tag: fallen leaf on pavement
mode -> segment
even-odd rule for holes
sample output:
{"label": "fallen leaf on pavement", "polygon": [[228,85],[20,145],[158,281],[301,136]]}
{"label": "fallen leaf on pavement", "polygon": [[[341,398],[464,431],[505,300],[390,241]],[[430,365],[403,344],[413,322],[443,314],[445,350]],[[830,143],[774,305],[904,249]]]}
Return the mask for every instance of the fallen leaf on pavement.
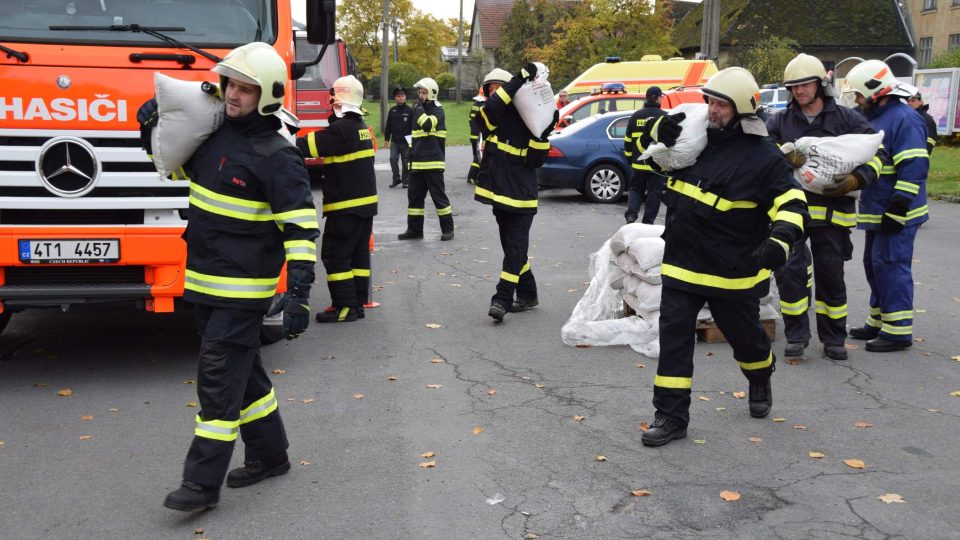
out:
{"label": "fallen leaf on pavement", "polygon": [[727,502],[737,501],[741,499],[741,495],[739,492],[731,491],[722,491],[720,494],[721,499]]}
{"label": "fallen leaf on pavement", "polygon": [[874,424],[867,422],[863,421],[859,421],[854,424],[856,428],[869,428],[874,426]]}
{"label": "fallen leaf on pavement", "polygon": [[705,396],[698,396],[698,399],[701,401],[710,401],[710,398]]}
{"label": "fallen leaf on pavement", "polygon": [[[539,389],[545,388],[543,387],[546,385],[541,384],[535,384],[534,386]],[[960,394],[960,392],[957,393]]]}
{"label": "fallen leaf on pavement", "polygon": [[894,503],[905,503],[901,495],[893,493],[888,493],[878,497],[878,499],[887,504]]}
{"label": "fallen leaf on pavement", "polygon": [[955,355],[957,356],[952,356],[951,359],[956,361],[960,362],[960,355]]}
{"label": "fallen leaf on pavement", "polygon": [[844,459],[844,463],[849,467],[857,469],[865,469],[865,464],[862,460],[856,459]]}
{"label": "fallen leaf on pavement", "polygon": [[197,407],[197,405],[198,405],[196,401],[188,401],[185,405],[186,407],[193,408]]}
{"label": "fallen leaf on pavement", "polygon": [[589,344],[581,343],[577,343],[575,346],[575,348],[590,348],[590,346]]}
{"label": "fallen leaf on pavement", "polygon": [[825,454],[822,453],[817,451],[808,451],[808,456],[815,459],[821,459],[825,457]]}
{"label": "fallen leaf on pavement", "polygon": [[568,293],[578,292],[578,289],[574,289],[572,288],[567,290]]}
{"label": "fallen leaf on pavement", "polygon": [[438,389],[442,387],[442,385],[440,384],[427,384],[426,387],[429,388],[434,389]]}
{"label": "fallen leaf on pavement", "polygon": [[360,393],[357,393],[352,396],[356,399],[361,400],[364,398],[364,394]]}
{"label": "fallen leaf on pavement", "polygon": [[452,287],[462,287],[462,285],[457,283],[453,283],[448,286]]}
{"label": "fallen leaf on pavement", "polygon": [[648,431],[649,427],[649,423],[647,422],[640,422],[639,424],[639,428],[644,432]]}
{"label": "fallen leaf on pavement", "polygon": [[771,418],[772,422],[779,423],[785,422],[785,418],[779,417]]}
{"label": "fallen leaf on pavement", "polygon": [[802,363],[804,359],[800,358],[790,358],[792,359],[787,359],[786,362],[789,365],[798,365]]}
{"label": "fallen leaf on pavement", "polygon": [[762,442],[762,438],[754,436],[752,436],[747,439],[749,442],[756,443]]}
{"label": "fallen leaf on pavement", "polygon": [[34,383],[33,386],[39,388],[45,387],[49,385],[49,383]]}
{"label": "fallen leaf on pavement", "polygon": [[72,390],[68,388],[69,389],[62,389],[57,392],[57,395],[63,397],[68,397],[72,396]]}
{"label": "fallen leaf on pavement", "polygon": [[927,313],[927,310],[925,309],[921,309],[919,308],[914,311],[917,313]]}
{"label": "fallen leaf on pavement", "polygon": [[744,399],[746,396],[746,392],[742,391],[736,391],[738,392],[733,392],[733,396],[738,399]]}
{"label": "fallen leaf on pavement", "polygon": [[272,373],[277,374],[285,374],[286,372],[286,370],[280,369],[276,369],[272,370]]}
{"label": "fallen leaf on pavement", "polygon": [[437,364],[441,364],[445,362],[444,359],[440,358],[434,358],[429,361],[432,363]]}
{"label": "fallen leaf on pavement", "polygon": [[487,394],[490,396],[492,396],[496,394],[497,392],[494,388],[490,388],[487,390]]}
{"label": "fallen leaf on pavement", "polygon": [[578,422],[582,421],[586,419],[586,416],[579,415],[575,415],[574,417],[573,415],[573,420]]}
{"label": "fallen leaf on pavement", "polygon": [[90,435],[82,435],[78,438],[81,440],[88,440],[92,438],[92,436]]}
{"label": "fallen leaf on pavement", "polygon": [[84,421],[89,421],[94,419],[94,416],[90,415],[85,415],[80,417],[80,419]]}
{"label": "fallen leaf on pavement", "polygon": [[912,340],[915,342],[925,342],[926,340],[926,339],[921,337],[917,337]]}
{"label": "fallen leaf on pavement", "polygon": [[929,412],[935,413],[940,412],[941,412],[940,409],[925,409]]}
{"label": "fallen leaf on pavement", "polygon": [[313,402],[316,401],[312,398],[308,398],[301,401],[305,404],[308,404]]}
{"label": "fallen leaf on pavement", "polygon": [[594,459],[599,462],[603,462],[607,461],[607,458],[603,455],[596,455]]}
{"label": "fallen leaf on pavement", "polygon": [[793,426],[793,429],[798,430],[806,430],[807,428],[806,426],[801,424],[798,424]]}
{"label": "fallen leaf on pavement", "polygon": [[442,328],[442,325],[437,323],[428,323],[425,325],[427,328],[436,329]]}
{"label": "fallen leaf on pavement", "polygon": [[645,489],[637,489],[639,490],[635,490],[631,491],[631,495],[635,496],[636,497],[642,497],[651,495],[651,492]]}
{"label": "fallen leaf on pavement", "polygon": [[435,460],[432,461],[422,462],[418,465],[422,468],[433,468],[437,465]]}
{"label": "fallen leaf on pavement", "polygon": [[117,408],[109,408],[108,410],[111,412],[117,412],[120,410]]}
{"label": "fallen leaf on pavement", "polygon": [[398,377],[396,376],[391,376],[386,379],[389,381],[394,381],[398,380]]}
{"label": "fallen leaf on pavement", "polygon": [[184,380],[183,379],[182,384],[186,384],[190,385],[191,384],[195,384],[195,380],[187,379],[189,380]]}
{"label": "fallen leaf on pavement", "polygon": [[194,533],[196,535],[202,534],[204,533],[204,529],[200,528],[195,528]]}
{"label": "fallen leaf on pavement", "polygon": [[484,432],[485,431],[483,427],[477,426],[473,428],[472,433],[475,434],[480,434]]}
{"label": "fallen leaf on pavement", "polygon": [[528,380],[531,378],[528,376],[521,376],[522,380]]}
{"label": "fallen leaf on pavement", "polygon": [[712,352],[707,352],[706,351],[705,356],[712,356],[715,354]]}
{"label": "fallen leaf on pavement", "polygon": [[954,391],[949,394],[954,397],[960,397],[960,391]]}
{"label": "fallen leaf on pavement", "polygon": [[644,368],[646,367],[645,364],[639,363],[635,365],[637,366],[635,367],[640,368]]}
{"label": "fallen leaf on pavement", "polygon": [[435,452],[431,451],[427,451],[420,454],[420,456],[424,458],[431,458],[435,456]]}
{"label": "fallen leaf on pavement", "polygon": [[538,535],[534,533],[528,533],[528,534],[524,536],[525,540],[535,540],[539,538],[539,535]]}
{"label": "fallen leaf on pavement", "polygon": [[6,444],[5,443],[4,441],[0,441],[0,447],[2,447]]}
{"label": "fallen leaf on pavement", "polygon": [[856,350],[860,347],[858,345],[849,343],[845,343],[847,344],[844,344],[844,348],[850,350]]}
{"label": "fallen leaf on pavement", "polygon": [[300,463],[301,466],[306,466],[311,464],[311,463],[305,460],[301,460]]}
{"label": "fallen leaf on pavement", "polygon": [[723,411],[727,408],[723,407],[716,407],[716,411]]}

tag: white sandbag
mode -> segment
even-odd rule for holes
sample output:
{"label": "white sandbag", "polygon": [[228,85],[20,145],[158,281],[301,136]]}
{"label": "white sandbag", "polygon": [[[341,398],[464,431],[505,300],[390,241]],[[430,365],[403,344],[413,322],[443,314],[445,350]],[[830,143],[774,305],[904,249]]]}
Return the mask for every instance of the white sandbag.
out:
{"label": "white sandbag", "polygon": [[[616,256],[615,260],[616,266],[622,273],[632,275],[652,284],[662,284],[661,268],[660,264],[647,268],[643,268],[634,255],[631,252],[627,251]],[[662,258],[662,250],[661,252],[661,260]]]}
{"label": "white sandbag", "polygon": [[638,314],[659,311],[661,299],[662,285],[657,285],[651,284],[633,275],[628,275],[624,277],[623,294],[625,298],[629,294],[634,302],[631,306]]}
{"label": "white sandbag", "polygon": [[616,256],[627,250],[627,246],[632,243],[635,239],[640,238],[660,237],[663,233],[664,229],[663,225],[646,224],[638,223],[631,223],[623,226],[611,237],[610,242],[611,249]]}
{"label": "white sandbag", "polygon": [[152,133],[151,139],[154,165],[162,177],[166,177],[185,164],[203,142],[222,125],[225,113],[224,103],[219,97],[208,94],[201,90],[202,82],[178,80],[157,72],[155,76],[155,95],[158,105],[158,122]]}
{"label": "white sandbag", "polygon": [[[785,154],[797,150],[807,158],[804,165],[794,170],[794,177],[804,189],[822,195],[824,186],[834,184],[859,166],[873,158],[883,140],[884,132],[873,134],[847,134],[834,137],[803,137],[792,143],[786,143],[780,147]],[[859,195],[859,191],[846,194],[854,198]]]}
{"label": "white sandbag", "polygon": [[523,84],[513,97],[513,103],[525,124],[532,134],[538,137],[551,125],[556,109],[552,88],[548,80],[549,69],[543,64],[536,61],[537,73],[534,79]]}
{"label": "white sandbag", "polygon": [[659,318],[659,305],[654,309],[650,309],[650,304],[643,303],[635,296],[629,293],[621,291],[623,296],[624,302],[639,317],[646,320],[653,320]]}
{"label": "white sandbag", "polygon": [[781,317],[779,311],[771,304],[761,304],[759,312],[760,314],[760,320],[765,320],[780,319]]}
{"label": "white sandbag", "polygon": [[686,117],[680,124],[682,130],[674,146],[668,147],[661,143],[654,143],[639,157],[642,159],[652,158],[654,162],[658,164],[663,171],[670,171],[684,168],[693,164],[702,151],[706,148],[708,120],[707,105],[698,103],[683,103],[669,111],[669,114],[685,113]]}
{"label": "white sandbag", "polygon": [[627,252],[636,260],[641,271],[646,273],[653,268],[662,265],[665,243],[663,239],[658,237],[640,238],[636,239],[628,245]]}

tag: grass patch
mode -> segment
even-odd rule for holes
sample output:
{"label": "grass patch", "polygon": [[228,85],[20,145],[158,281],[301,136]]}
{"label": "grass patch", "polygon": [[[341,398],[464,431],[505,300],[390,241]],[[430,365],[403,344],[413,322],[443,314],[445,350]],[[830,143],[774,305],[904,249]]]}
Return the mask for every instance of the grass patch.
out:
{"label": "grass patch", "polygon": [[[469,144],[469,127],[468,120],[472,99],[466,99],[459,105],[452,101],[441,101],[444,113],[447,133],[446,144],[452,146]],[[363,103],[369,114],[364,119],[366,123],[374,128],[380,147],[383,147],[383,136],[380,130],[380,106],[378,102],[371,101]],[[391,99],[390,106],[394,104]]]}
{"label": "grass patch", "polygon": [[927,182],[927,195],[960,196],[960,147],[946,146],[936,146],[930,159],[930,169]]}

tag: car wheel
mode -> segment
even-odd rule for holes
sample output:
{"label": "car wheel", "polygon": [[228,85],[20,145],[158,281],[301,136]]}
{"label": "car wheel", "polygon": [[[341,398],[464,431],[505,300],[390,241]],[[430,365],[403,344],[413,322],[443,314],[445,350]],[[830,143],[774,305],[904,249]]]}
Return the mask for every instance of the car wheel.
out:
{"label": "car wheel", "polygon": [[603,163],[592,168],[586,176],[583,193],[590,201],[598,203],[613,203],[619,200],[624,191],[625,183],[625,177],[623,172],[616,166],[608,163]]}

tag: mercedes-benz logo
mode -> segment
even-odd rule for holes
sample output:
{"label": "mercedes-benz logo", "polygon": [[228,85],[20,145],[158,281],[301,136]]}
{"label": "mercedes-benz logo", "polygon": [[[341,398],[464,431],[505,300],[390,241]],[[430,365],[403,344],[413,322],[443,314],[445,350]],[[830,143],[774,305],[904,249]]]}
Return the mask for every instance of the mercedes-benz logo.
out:
{"label": "mercedes-benz logo", "polygon": [[36,169],[45,188],[57,196],[70,198],[83,196],[94,188],[100,172],[100,165],[96,157],[95,150],[87,141],[76,137],[57,137],[46,142],[41,149],[36,164]]}
{"label": "mercedes-benz logo", "polygon": [[64,89],[69,89],[72,83],[70,77],[66,75],[60,75],[57,79],[57,84],[59,88]]}

